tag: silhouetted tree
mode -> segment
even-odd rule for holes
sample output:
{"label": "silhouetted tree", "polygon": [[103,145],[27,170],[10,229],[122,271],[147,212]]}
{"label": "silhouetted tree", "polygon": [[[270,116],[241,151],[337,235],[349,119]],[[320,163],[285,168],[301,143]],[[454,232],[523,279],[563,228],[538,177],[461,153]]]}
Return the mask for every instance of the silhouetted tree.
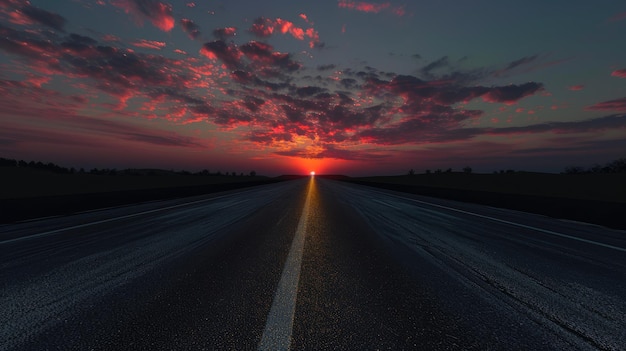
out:
{"label": "silhouetted tree", "polygon": [[448,168],[446,171],[446,173],[452,173],[452,168]]}
{"label": "silhouetted tree", "polygon": [[414,169],[410,169],[408,172],[409,177],[410,176],[414,176],[415,175],[415,171]]}
{"label": "silhouetted tree", "polygon": [[17,161],[13,159],[10,159],[0,158],[0,167],[17,167]]}
{"label": "silhouetted tree", "polygon": [[424,172],[427,174],[431,174],[431,171],[432,170],[428,169]]}
{"label": "silhouetted tree", "polygon": [[468,166],[467,166],[463,168],[463,172],[467,174],[473,173],[472,172],[472,168]]}
{"label": "silhouetted tree", "polygon": [[254,170],[250,172],[250,176],[252,176],[252,177],[256,176],[256,172]]}

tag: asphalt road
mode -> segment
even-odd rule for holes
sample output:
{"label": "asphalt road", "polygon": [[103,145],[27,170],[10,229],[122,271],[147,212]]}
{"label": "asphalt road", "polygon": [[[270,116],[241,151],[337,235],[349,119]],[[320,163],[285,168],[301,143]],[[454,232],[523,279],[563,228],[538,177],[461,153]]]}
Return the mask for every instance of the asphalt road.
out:
{"label": "asphalt road", "polygon": [[323,179],[311,178],[198,197],[149,203],[0,226],[0,350],[277,350],[281,349],[338,350],[511,350],[518,349],[625,350],[626,338],[626,232],[506,210],[392,192]]}

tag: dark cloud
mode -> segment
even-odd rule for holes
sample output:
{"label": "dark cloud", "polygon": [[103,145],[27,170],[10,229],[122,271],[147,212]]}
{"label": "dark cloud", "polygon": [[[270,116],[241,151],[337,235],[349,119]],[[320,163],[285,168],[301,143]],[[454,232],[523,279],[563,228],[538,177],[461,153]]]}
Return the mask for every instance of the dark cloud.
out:
{"label": "dark cloud", "polygon": [[324,64],[326,65],[321,65],[317,66],[317,70],[320,71],[332,70],[337,68],[338,67],[334,64]]}
{"label": "dark cloud", "polygon": [[244,106],[248,108],[251,112],[256,112],[259,110],[260,106],[264,104],[265,100],[252,96],[247,96],[244,101]]}
{"label": "dark cloud", "polygon": [[288,88],[290,87],[290,84],[285,82],[272,82],[265,80],[261,79],[257,76],[249,72],[241,70],[236,70],[232,72],[231,76],[234,81],[243,85],[259,87],[262,87],[272,91],[276,91]]}
{"label": "dark cloud", "polygon": [[241,58],[243,55],[241,51],[233,44],[228,44],[222,40],[215,40],[217,41],[208,42],[204,44],[201,50],[201,53],[211,59],[218,59],[224,63],[228,68],[233,69],[237,69],[242,67]]}
{"label": "dark cloud", "polygon": [[533,82],[529,82],[521,85],[509,85],[507,86],[490,88],[484,97],[485,100],[491,102],[509,103],[514,103],[520,99],[527,96],[531,95],[543,89],[543,85],[539,83]]}
{"label": "dark cloud", "polygon": [[285,71],[292,72],[301,68],[301,66],[298,62],[291,60],[291,54],[275,52],[272,46],[268,44],[255,41],[250,41],[240,47],[241,52],[254,63],[259,64],[262,66],[270,66],[278,68]]}
{"label": "dark cloud", "polygon": [[448,58],[448,56],[444,56],[428,64],[420,69],[421,73],[426,76],[430,76],[431,75],[431,71],[437,70],[445,67],[449,67],[450,66]]}
{"label": "dark cloud", "polygon": [[223,28],[218,28],[213,31],[213,36],[217,39],[225,40],[236,35],[237,28],[233,27],[225,27]]}
{"label": "dark cloud", "polygon": [[199,28],[192,20],[183,18],[179,21],[184,32],[187,33],[190,38],[194,40],[198,38],[201,34]]}
{"label": "dark cloud", "polygon": [[296,95],[301,98],[308,97],[321,93],[326,91],[326,89],[318,87],[313,86],[309,86],[307,87],[301,87],[296,89]]}
{"label": "dark cloud", "polygon": [[27,17],[34,22],[44,25],[62,32],[64,31],[64,27],[66,23],[66,19],[62,16],[39,8],[31,5],[26,2],[26,5],[19,10]]}
{"label": "dark cloud", "polygon": [[511,62],[504,68],[495,72],[494,73],[495,76],[501,76],[516,68],[517,67],[528,64],[535,61],[538,57],[538,55],[534,55],[532,56],[522,57],[522,58],[515,60]]}
{"label": "dark cloud", "polygon": [[598,118],[573,122],[550,122],[531,125],[527,126],[490,129],[482,130],[487,134],[510,135],[514,134],[541,133],[549,132],[557,134],[574,133],[582,133],[626,128],[626,114],[616,114]]}
{"label": "dark cloud", "polygon": [[0,2],[0,13],[8,14],[8,21],[21,25],[41,25],[63,32],[67,20],[62,16],[48,11],[32,5],[29,1],[8,0],[4,0]]}
{"label": "dark cloud", "polygon": [[175,22],[171,5],[170,5],[158,0],[111,0],[112,5],[123,9],[128,13],[132,14],[136,19],[140,20],[147,19],[156,27],[168,33],[174,26]]}

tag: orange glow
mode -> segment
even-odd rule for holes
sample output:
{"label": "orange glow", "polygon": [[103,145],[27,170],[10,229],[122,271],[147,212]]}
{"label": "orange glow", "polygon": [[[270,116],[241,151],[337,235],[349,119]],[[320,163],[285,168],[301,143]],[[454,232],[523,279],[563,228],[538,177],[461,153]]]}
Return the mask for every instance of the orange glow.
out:
{"label": "orange glow", "polygon": [[315,176],[315,171],[311,171],[310,174],[311,176]]}
{"label": "orange glow", "polygon": [[323,174],[332,168],[331,163],[336,160],[317,158],[290,157],[289,161],[293,166],[295,172],[299,174],[311,174],[312,170],[317,174]]}

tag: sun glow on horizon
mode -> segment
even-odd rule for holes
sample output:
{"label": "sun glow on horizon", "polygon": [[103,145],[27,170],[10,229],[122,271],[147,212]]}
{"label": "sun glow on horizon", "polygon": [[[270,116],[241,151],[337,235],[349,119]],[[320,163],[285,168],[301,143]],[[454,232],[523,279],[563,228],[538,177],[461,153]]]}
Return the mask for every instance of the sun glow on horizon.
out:
{"label": "sun glow on horizon", "polygon": [[310,176],[313,176],[311,177],[315,176],[315,171],[311,171],[310,174]]}

